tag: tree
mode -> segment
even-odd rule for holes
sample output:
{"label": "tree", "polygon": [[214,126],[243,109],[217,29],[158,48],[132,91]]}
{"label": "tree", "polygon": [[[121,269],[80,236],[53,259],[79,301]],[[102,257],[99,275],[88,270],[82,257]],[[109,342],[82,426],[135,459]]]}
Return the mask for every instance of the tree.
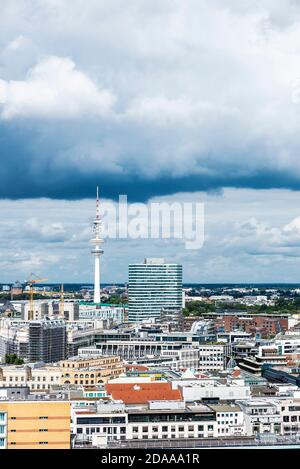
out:
{"label": "tree", "polygon": [[8,364],[20,365],[24,364],[24,360],[20,357],[17,356],[17,354],[5,354],[5,363]]}

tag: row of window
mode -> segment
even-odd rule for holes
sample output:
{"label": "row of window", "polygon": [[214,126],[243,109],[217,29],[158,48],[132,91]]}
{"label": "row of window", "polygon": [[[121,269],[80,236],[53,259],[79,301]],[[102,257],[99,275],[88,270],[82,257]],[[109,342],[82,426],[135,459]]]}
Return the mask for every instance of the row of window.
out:
{"label": "row of window", "polygon": [[[194,425],[189,425],[187,429],[188,429],[189,432],[193,432],[196,430],[200,431],[204,431],[204,427],[203,425],[193,426]],[[158,427],[152,427],[152,429],[149,427],[146,426],[142,427],[142,432],[145,433],[149,433],[149,430],[153,432],[154,433],[158,433],[159,429]],[[161,429],[162,432],[167,432],[169,431],[169,427],[167,426],[162,426]],[[132,427],[132,432],[134,433],[138,433],[140,429],[140,427]],[[183,426],[178,426],[177,429],[180,433],[185,431],[185,427]],[[207,428],[208,431],[213,431],[213,425],[208,425]],[[170,431],[176,431],[176,426],[170,426]]]}
{"label": "row of window", "polygon": [[[11,382],[16,382],[20,381],[23,382],[25,381],[25,377],[23,376],[9,376],[10,377],[6,377],[10,379],[7,380]],[[31,379],[28,379],[28,382],[33,381],[33,382],[36,381],[40,382],[41,381],[47,381],[47,377],[45,376],[39,377],[41,376],[34,377],[36,376],[32,376]],[[55,381],[53,380],[58,381],[60,378],[60,376],[54,376],[56,377],[51,376],[50,379],[51,382]],[[6,379],[5,375],[2,380],[2,381],[6,381]]]}
{"label": "row of window", "polygon": [[[195,437],[194,434],[190,434],[186,437],[190,438],[204,438],[204,434],[202,433],[197,433],[199,434]],[[158,435],[152,435],[152,436],[150,439],[148,435],[142,435],[142,439],[144,440],[151,439],[159,439]],[[176,434],[174,433],[173,433],[169,435],[171,436],[165,435],[162,436],[165,438],[169,438],[173,439],[177,438]],[[133,435],[133,438],[134,440],[141,439],[137,436],[139,435]],[[183,435],[179,435],[179,437],[185,437],[184,433]],[[123,437],[119,438],[122,439],[122,438]]]}
{"label": "row of window", "polygon": [[[48,432],[48,429],[39,429],[39,432]],[[10,432],[15,433],[18,431],[15,429],[11,429]]]}
{"label": "row of window", "polygon": [[[114,434],[115,436],[118,432],[118,428],[120,429],[120,434],[125,434],[126,432],[126,427],[93,427],[91,428],[85,428],[85,433],[89,435],[95,433],[100,433],[100,429],[101,431],[101,433]],[[77,429],[77,434],[82,434],[84,429],[80,427],[78,428]]]}
{"label": "row of window", "polygon": [[[49,419],[48,418],[48,416],[39,416],[38,418],[41,420]],[[17,420],[17,417],[13,416],[9,418],[12,420]]]}
{"label": "row of window", "polygon": [[[38,444],[41,445],[46,445],[50,442],[46,441],[39,441]],[[17,442],[13,441],[9,444],[13,445],[17,445]],[[21,444],[22,446],[22,443],[18,443]]]}
{"label": "row of window", "polygon": [[79,417],[77,420],[77,424],[82,425],[94,425],[115,423],[126,423],[126,418],[124,417]]}
{"label": "row of window", "polygon": [[237,424],[237,419],[233,419],[235,420],[227,420],[219,421],[218,423],[221,425],[230,425]]}
{"label": "row of window", "polygon": [[300,423],[300,414],[299,416],[295,415],[293,416],[283,416],[283,422],[295,422],[299,421]]}

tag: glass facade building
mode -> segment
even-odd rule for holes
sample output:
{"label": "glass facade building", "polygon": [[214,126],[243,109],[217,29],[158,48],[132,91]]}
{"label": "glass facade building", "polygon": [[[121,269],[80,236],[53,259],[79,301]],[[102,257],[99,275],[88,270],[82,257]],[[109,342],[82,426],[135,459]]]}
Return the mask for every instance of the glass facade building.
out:
{"label": "glass facade building", "polygon": [[129,265],[128,304],[128,316],[129,322],[140,322],[145,319],[160,318],[163,308],[173,309],[176,311],[181,310],[183,302],[182,279],[182,266],[178,264],[169,264],[164,262],[164,259],[145,259],[143,263]]}

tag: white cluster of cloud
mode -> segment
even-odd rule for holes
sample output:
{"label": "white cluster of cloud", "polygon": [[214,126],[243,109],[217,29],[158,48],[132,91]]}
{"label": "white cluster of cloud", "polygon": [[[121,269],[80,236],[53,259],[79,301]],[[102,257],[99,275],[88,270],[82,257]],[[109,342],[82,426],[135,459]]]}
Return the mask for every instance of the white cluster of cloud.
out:
{"label": "white cluster of cloud", "polygon": [[10,81],[0,80],[0,104],[2,104],[1,116],[5,119],[11,119],[17,117],[33,117],[37,118],[48,117],[59,119],[64,118],[84,117],[92,115],[101,116],[110,112],[115,101],[115,97],[110,91],[99,89],[87,75],[76,69],[75,64],[72,60],[53,56],[42,60],[32,68],[29,71],[24,81]]}
{"label": "white cluster of cloud", "polygon": [[275,227],[267,223],[259,221],[254,217],[250,219],[236,224],[235,231],[231,234],[229,239],[223,239],[222,244],[227,250],[233,248],[237,251],[251,255],[276,256],[300,257],[300,217],[295,218],[289,223],[283,226]]}
{"label": "white cluster of cloud", "polygon": [[27,219],[23,227],[23,235],[24,237],[28,236],[36,241],[43,242],[62,242],[68,239],[66,231],[62,222],[50,222],[42,223],[35,217]]}

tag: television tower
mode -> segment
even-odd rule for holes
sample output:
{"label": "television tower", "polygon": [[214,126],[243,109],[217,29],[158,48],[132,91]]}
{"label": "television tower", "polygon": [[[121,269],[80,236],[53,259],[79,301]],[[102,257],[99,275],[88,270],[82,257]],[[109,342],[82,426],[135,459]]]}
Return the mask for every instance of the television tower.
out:
{"label": "television tower", "polygon": [[94,285],[94,303],[100,303],[101,299],[100,294],[100,257],[102,253],[103,255],[103,251],[101,248],[101,244],[105,241],[101,237],[101,224],[100,213],[99,192],[97,185],[96,208],[96,216],[94,220],[93,227],[94,238],[90,240],[93,246],[91,253],[94,255],[95,259]]}

